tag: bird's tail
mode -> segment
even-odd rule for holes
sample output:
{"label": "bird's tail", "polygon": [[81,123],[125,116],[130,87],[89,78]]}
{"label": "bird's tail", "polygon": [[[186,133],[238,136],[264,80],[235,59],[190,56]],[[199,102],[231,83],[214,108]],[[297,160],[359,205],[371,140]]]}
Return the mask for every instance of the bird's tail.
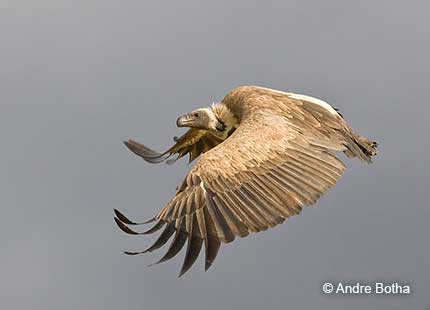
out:
{"label": "bird's tail", "polygon": [[377,148],[378,144],[377,142],[364,137],[357,135],[359,134],[352,133],[348,140],[347,146],[347,150],[345,150],[345,154],[349,157],[359,157],[360,159],[369,163],[371,162],[371,157],[372,157],[378,154]]}

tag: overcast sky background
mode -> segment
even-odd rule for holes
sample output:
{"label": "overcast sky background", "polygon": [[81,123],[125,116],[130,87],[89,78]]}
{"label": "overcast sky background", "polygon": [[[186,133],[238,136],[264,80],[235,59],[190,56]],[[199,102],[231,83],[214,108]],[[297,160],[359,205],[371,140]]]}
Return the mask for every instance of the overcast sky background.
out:
{"label": "overcast sky background", "polygon": [[[38,1],[2,0],[0,6],[0,137],[1,145],[0,178],[0,308],[5,309],[210,309],[429,309],[430,266],[429,234],[429,143],[430,7],[427,1],[346,1],[342,0],[258,1],[182,1],[42,0]],[[381,142],[380,155],[371,166],[347,159],[348,170],[337,186],[320,200],[317,208],[306,208],[300,215],[269,231],[242,239],[221,248],[220,255],[209,272],[204,273],[202,257],[184,278],[177,278],[184,254],[167,263],[148,268],[164,252],[128,258],[122,251],[143,249],[152,242],[148,238],[128,236],[118,230],[113,221],[113,208],[118,208],[134,219],[150,218],[166,203],[189,168],[184,160],[173,166],[148,164],[131,154],[122,144],[123,139],[134,138],[156,149],[163,149],[171,145],[173,136],[184,132],[175,127],[176,116],[221,99],[230,89],[242,84],[255,84],[319,97],[339,108],[349,123],[363,135]],[[397,281],[413,285],[411,296],[323,296],[320,286],[327,280],[366,283]]]}

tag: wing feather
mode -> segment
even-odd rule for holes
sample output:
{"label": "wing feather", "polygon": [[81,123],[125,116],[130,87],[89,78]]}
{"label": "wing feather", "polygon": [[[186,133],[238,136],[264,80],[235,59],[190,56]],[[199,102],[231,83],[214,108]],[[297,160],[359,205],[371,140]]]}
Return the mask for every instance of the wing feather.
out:
{"label": "wing feather", "polygon": [[[165,162],[168,164],[173,164],[173,163],[187,154],[189,154],[189,162],[191,162],[203,153],[208,151],[222,142],[223,140],[211,134],[207,131],[196,129],[189,129],[183,136],[174,138],[175,144],[165,152],[161,153],[153,150],[133,140],[124,141],[124,143],[132,152],[141,157],[146,161],[150,163],[158,163]],[[177,155],[173,159],[169,159],[174,155]]]}
{"label": "wing feather", "polygon": [[182,222],[181,220],[181,225],[177,228],[174,239],[170,245],[169,248],[163,257],[158,261],[154,264],[158,264],[166,261],[174,257],[184,246],[187,239],[187,234],[185,230],[185,218]]}
{"label": "wing feather", "polygon": [[193,215],[190,225],[190,229],[188,237],[187,249],[183,264],[179,276],[180,277],[188,271],[197,259],[201,249],[203,241],[200,235],[199,227],[195,216]]}

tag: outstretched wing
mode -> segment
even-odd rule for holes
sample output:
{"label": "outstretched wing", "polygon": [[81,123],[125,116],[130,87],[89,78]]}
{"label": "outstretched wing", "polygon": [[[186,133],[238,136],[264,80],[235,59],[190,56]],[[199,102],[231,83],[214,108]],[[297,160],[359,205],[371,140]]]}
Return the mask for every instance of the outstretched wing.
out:
{"label": "outstretched wing", "polygon": [[[336,130],[325,130],[317,120],[298,103],[285,109],[285,117],[268,112],[255,110],[244,118],[238,128],[230,137],[217,147],[202,155],[179,188],[175,196],[154,218],[157,222],[154,227],[144,233],[152,233],[164,227],[163,231],[155,243],[145,251],[129,253],[134,254],[150,252],[161,247],[174,235],[169,248],[159,262],[166,261],[174,256],[187,244],[186,254],[180,275],[184,274],[194,263],[204,245],[206,254],[205,265],[206,270],[210,267],[216,257],[221,244],[231,242],[237,237],[246,237],[249,233],[262,231],[282,223],[286,218],[300,213],[303,206],[314,204],[319,197],[336,183],[346,168],[341,161],[329,152],[330,149],[340,150],[344,147],[341,140],[334,137]],[[134,224],[116,210],[118,224],[125,232],[137,234],[124,224]]]}
{"label": "outstretched wing", "polygon": [[[209,133],[208,131],[195,129],[189,129],[184,135],[179,138],[174,137],[175,144],[165,152],[161,153],[155,151],[135,141],[131,140],[125,141],[124,143],[132,152],[141,157],[146,161],[152,163],[160,163],[166,161],[170,164],[189,153],[189,162],[191,162],[201,154],[206,152],[223,141],[221,139]],[[177,155],[174,159],[170,159],[173,155]]]}

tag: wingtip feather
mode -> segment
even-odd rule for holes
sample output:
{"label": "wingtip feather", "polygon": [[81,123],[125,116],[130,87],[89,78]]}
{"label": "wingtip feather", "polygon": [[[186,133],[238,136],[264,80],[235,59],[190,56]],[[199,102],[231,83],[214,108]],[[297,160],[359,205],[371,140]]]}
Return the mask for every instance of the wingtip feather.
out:
{"label": "wingtip feather", "polygon": [[126,233],[132,235],[138,235],[139,233],[131,229],[122,222],[116,217],[114,217],[114,219],[117,225],[120,229],[121,230]]}
{"label": "wingtip feather", "polygon": [[150,163],[160,163],[164,161],[169,158],[170,155],[167,153],[160,153],[149,148],[144,145],[137,142],[131,139],[127,140],[129,141],[124,141],[125,146],[131,151],[135,154],[141,157],[146,161]]}
{"label": "wingtip feather", "polygon": [[114,209],[114,213],[117,218],[123,223],[129,225],[138,225],[147,224],[156,221],[156,220],[158,218],[154,217],[148,220],[140,222],[136,222],[132,221],[121,212],[117,209]]}
{"label": "wingtip feather", "polygon": [[138,225],[138,223],[136,223],[130,220],[122,213],[119,210],[115,209],[114,210],[115,216],[122,222],[125,224],[130,225]]}

